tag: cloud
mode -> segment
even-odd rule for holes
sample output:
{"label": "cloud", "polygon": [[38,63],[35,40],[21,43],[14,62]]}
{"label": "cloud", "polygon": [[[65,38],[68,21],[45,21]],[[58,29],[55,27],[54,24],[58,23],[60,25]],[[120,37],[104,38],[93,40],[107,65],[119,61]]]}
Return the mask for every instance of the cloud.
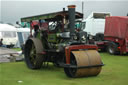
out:
{"label": "cloud", "polygon": [[[6,23],[15,23],[16,21],[20,21],[20,18],[30,16],[42,14],[54,12],[59,11],[61,11],[63,8],[64,6],[67,10],[67,5],[74,4],[76,5],[76,10],[80,12],[82,12],[82,1],[75,1],[77,0],[73,1],[65,0],[57,1],[59,0],[53,1],[37,1],[37,0],[35,1],[31,0],[23,1],[24,0],[20,1],[12,1],[8,0],[8,1],[6,0],[5,2],[5,0],[1,2],[1,20]],[[94,11],[97,12],[108,12],[112,13],[113,16],[126,16],[126,15],[128,12],[127,10],[128,6],[128,2],[126,1],[97,1],[95,0],[91,1],[85,0],[84,3],[84,17],[86,18],[90,13]]]}

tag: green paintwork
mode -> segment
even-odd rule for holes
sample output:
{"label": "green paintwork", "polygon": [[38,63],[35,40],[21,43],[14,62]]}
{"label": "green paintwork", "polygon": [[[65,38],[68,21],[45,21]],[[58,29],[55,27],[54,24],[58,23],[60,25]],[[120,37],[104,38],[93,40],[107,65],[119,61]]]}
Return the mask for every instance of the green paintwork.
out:
{"label": "green paintwork", "polygon": [[35,20],[42,20],[50,18],[54,18],[56,15],[54,13],[53,15],[49,15],[45,16],[41,15],[43,16],[35,16],[26,18],[22,18],[21,21],[24,22],[29,22]]}
{"label": "green paintwork", "polygon": [[57,42],[57,38],[56,34],[49,34],[48,37],[48,42],[56,43]]}
{"label": "green paintwork", "polygon": [[28,22],[21,22],[21,26],[23,27],[27,27],[30,28],[30,23]]}
{"label": "green paintwork", "polygon": [[[35,20],[46,20],[44,19],[49,20],[53,21],[53,19],[57,19],[55,17],[59,15],[61,16],[66,15],[64,16],[68,17],[68,11],[61,11],[57,12],[45,14],[33,16],[21,18],[21,22],[29,22]],[[76,15],[76,19],[82,18],[83,16],[83,14],[78,12],[76,12],[75,17]]]}
{"label": "green paintwork", "polygon": [[40,31],[39,31],[36,37],[37,38],[41,40],[41,36],[39,35],[41,34]]}

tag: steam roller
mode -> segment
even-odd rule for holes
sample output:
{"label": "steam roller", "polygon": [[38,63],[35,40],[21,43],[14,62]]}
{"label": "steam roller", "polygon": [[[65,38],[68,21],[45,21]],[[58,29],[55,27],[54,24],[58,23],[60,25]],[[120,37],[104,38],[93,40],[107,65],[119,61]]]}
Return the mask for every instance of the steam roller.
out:
{"label": "steam roller", "polygon": [[[68,11],[65,10],[57,12],[40,15],[32,16],[21,18],[21,22],[30,23],[31,30],[30,31],[31,36],[30,37],[26,42],[24,47],[24,51],[25,61],[29,69],[39,69],[42,67],[48,66],[44,63],[48,63],[50,62],[54,64],[55,66],[64,68],[64,71],[67,76],[73,78],[80,77],[97,76],[101,71],[103,65],[104,65],[101,60],[101,58],[98,52],[97,53],[98,48],[96,45],[88,44],[88,37],[87,32],[83,31],[85,27],[84,23],[81,22],[76,20],[83,18],[83,14],[78,12],[75,12],[75,5],[69,5],[68,7]],[[32,35],[32,29],[34,29],[34,33]]]}

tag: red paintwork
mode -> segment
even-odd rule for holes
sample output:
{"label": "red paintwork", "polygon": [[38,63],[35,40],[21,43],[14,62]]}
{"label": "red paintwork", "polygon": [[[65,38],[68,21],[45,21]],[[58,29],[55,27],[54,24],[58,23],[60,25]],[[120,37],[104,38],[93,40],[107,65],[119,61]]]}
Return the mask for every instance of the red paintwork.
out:
{"label": "red paintwork", "polygon": [[98,50],[98,47],[95,45],[71,45],[73,46],[69,46],[65,47],[65,51],[66,59],[66,64],[70,64],[70,55],[71,51],[75,50],[84,49],[93,49]]}
{"label": "red paintwork", "polygon": [[107,37],[115,37],[123,39],[127,37],[128,39],[128,17],[118,16],[112,16],[110,17],[106,17],[105,26],[104,36]]}
{"label": "red paintwork", "polygon": [[97,42],[98,41],[95,42],[98,47],[98,49],[105,49],[105,48],[107,45],[108,41],[99,41]]}
{"label": "red paintwork", "polygon": [[38,21],[33,21],[32,20],[31,25],[34,30],[34,25],[36,25],[40,26]]}
{"label": "red paintwork", "polygon": [[104,38],[105,40],[114,42],[119,44],[119,47],[117,47],[121,49],[119,49],[121,54],[125,52],[128,52],[128,17],[126,16],[110,16],[112,17],[108,17],[106,18],[105,27]]}

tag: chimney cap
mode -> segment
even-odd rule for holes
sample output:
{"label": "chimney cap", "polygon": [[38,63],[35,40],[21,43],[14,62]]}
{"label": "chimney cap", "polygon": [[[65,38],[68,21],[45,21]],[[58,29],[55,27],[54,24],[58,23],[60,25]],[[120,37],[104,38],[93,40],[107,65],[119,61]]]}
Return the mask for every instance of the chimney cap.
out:
{"label": "chimney cap", "polygon": [[77,6],[73,5],[68,5],[68,8],[75,8]]}

